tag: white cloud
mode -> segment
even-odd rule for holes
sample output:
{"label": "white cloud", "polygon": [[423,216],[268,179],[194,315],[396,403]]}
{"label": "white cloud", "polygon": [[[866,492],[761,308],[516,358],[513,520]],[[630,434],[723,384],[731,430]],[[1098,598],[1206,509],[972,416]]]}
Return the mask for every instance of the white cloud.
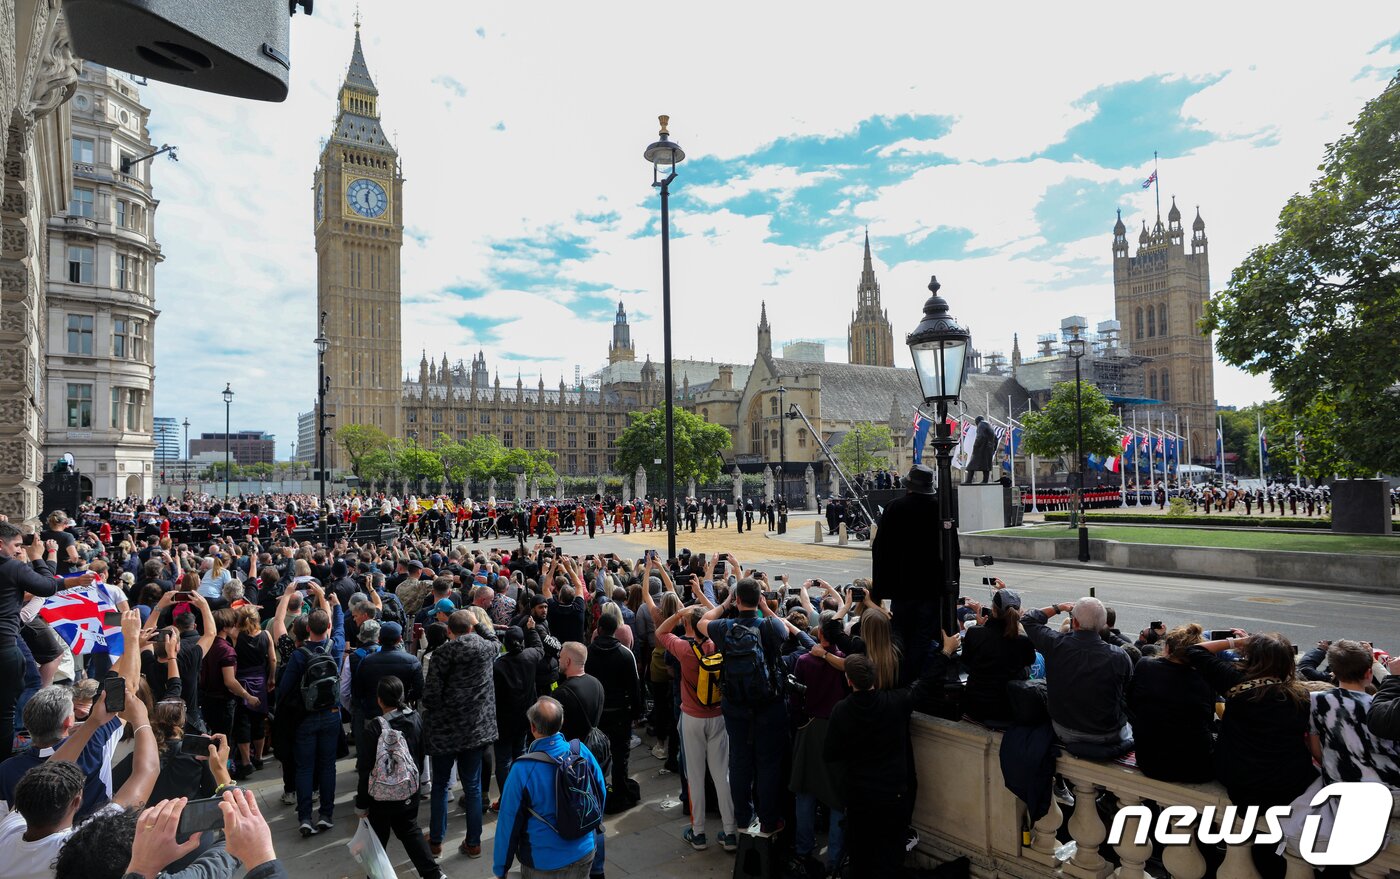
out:
{"label": "white cloud", "polygon": [[[1136,173],[1080,162],[1016,161],[1054,143],[1091,112],[1083,97],[1102,85],[1154,76],[1225,76],[1189,100],[1181,112],[1209,132],[1233,138],[1162,162],[1163,178],[1188,208],[1199,201],[1211,232],[1213,283],[1219,288],[1247,247],[1266,239],[1284,199],[1310,181],[1325,142],[1335,139],[1400,58],[1368,50],[1400,27],[1400,7],[1362,2],[1326,12],[1301,4],[1217,6],[1208,15],[1155,16],[1150,24],[1097,9],[1074,13],[1060,6],[950,8],[902,1],[853,9],[847,4],[713,4],[657,37],[672,15],[643,4],[491,5],[424,2],[407,15],[397,1],[363,2],[363,36],[385,123],[402,150],[409,235],[403,250],[404,368],[415,368],[421,349],[467,359],[481,346],[505,383],[514,382],[516,354],[551,387],[579,361],[587,372],[605,358],[609,323],[580,321],[567,306],[576,292],[506,289],[494,280],[505,269],[530,270],[540,256],[495,251],[492,243],[564,233],[581,235],[591,255],[557,267],[562,284],[602,285],[632,311],[638,348],[660,356],[659,241],[634,236],[656,217],[657,204],[641,151],[656,133],[656,113],[671,113],[671,130],[692,157],[740,158],[795,136],[847,134],[869,117],[936,116],[954,120],[947,134],[880,146],[912,171],[893,185],[851,179],[813,249],[784,244],[771,217],[743,217],[722,208],[725,199],[761,190],[785,199],[824,179],[824,170],[788,159],[688,193],[704,212],[676,212],[673,251],[676,351],[690,356],[748,359],[760,300],[767,300],[776,338],[842,338],[860,267],[860,228],[919,247],[939,228],[966,228],[991,255],[887,268],[876,254],[886,303],[899,335],[916,317],[932,272],[989,350],[1053,327],[1064,314],[1104,315],[1111,309],[1111,284],[1079,281],[1069,259],[1098,258],[1107,278],[1112,205],[1104,205],[1103,236],[1065,244],[1049,262],[1025,257],[1045,240],[1034,210],[1045,189],[1068,178],[1124,183],[1125,223],[1150,210],[1150,194],[1132,188]],[[195,431],[221,429],[223,381],[235,383],[235,422],[276,431],[288,455],[297,411],[309,407],[314,389],[314,271],[311,180],[353,38],[348,6],[293,20],[292,93],[283,105],[243,103],[154,83],[145,89],[155,141],[180,144],[182,162],[155,167],[158,234],[167,259],[157,272],[158,414],[190,417]],[[1217,370],[1221,400],[1254,392],[1258,382]],[[502,320],[489,344],[458,322],[473,315]],[[918,171],[930,148],[960,161]],[[611,213],[614,222],[580,225],[576,216]],[[477,298],[458,299],[450,288],[472,288]],[[677,191],[693,181],[682,164]]]}

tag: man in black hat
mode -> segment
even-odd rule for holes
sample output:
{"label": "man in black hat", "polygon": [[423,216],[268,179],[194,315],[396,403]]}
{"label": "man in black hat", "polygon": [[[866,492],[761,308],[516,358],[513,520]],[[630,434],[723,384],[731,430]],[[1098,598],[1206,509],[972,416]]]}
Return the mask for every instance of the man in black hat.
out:
{"label": "man in black hat", "polygon": [[902,643],[901,681],[913,681],[920,672],[930,645],[940,630],[938,586],[930,584],[930,573],[942,570],[942,561],[938,556],[938,502],[934,492],[932,468],[914,464],[905,480],[906,494],[886,505],[872,544],[872,599],[878,603],[887,599],[891,601],[892,624]]}

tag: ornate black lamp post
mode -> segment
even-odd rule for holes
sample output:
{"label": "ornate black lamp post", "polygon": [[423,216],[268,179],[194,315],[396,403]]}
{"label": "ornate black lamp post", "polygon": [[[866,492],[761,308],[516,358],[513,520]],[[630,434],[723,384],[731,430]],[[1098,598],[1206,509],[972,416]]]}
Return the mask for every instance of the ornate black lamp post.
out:
{"label": "ornate black lamp post", "polygon": [[325,421],[326,381],[324,363],[324,357],[328,349],[329,342],[324,333],[324,324],[325,312],[321,316],[321,326],[314,342],[317,352],[318,378],[317,429],[317,440],[316,455],[319,480],[319,498],[321,514],[325,516],[326,506],[325,445],[326,426]]}
{"label": "ornate black lamp post", "polygon": [[1077,485],[1076,500],[1078,531],[1078,559],[1081,563],[1090,561],[1088,532],[1085,520],[1084,487],[1084,465],[1081,366],[1081,360],[1086,352],[1086,342],[1082,337],[1076,336],[1067,341],[1069,353],[1075,362],[1076,418],[1076,481]]}
{"label": "ornate black lamp post", "polygon": [[183,487],[183,491],[187,495],[189,490],[188,486],[190,473],[189,463],[188,440],[188,435],[190,423],[187,417],[183,419],[182,426],[184,430],[184,443],[183,456],[184,460]]}
{"label": "ornate black lamp post", "polygon": [[644,158],[653,165],[653,186],[660,191],[662,246],[664,381],[665,406],[667,517],[668,558],[676,558],[676,520],[673,409],[673,373],[671,327],[669,244],[669,184],[677,177],[675,168],[685,157],[684,151],[669,138],[668,126],[669,116],[658,116],[660,124],[659,139],[648,146],[644,152]]}
{"label": "ornate black lamp post", "polygon": [[231,403],[234,396],[230,384],[226,382],[226,387],[221,394],[226,406],[226,429],[225,434],[226,456],[225,479],[225,499],[228,500],[230,496],[231,458],[230,451],[230,443]]}
{"label": "ornate black lamp post", "polygon": [[940,624],[945,632],[957,632],[956,605],[959,589],[959,556],[956,507],[951,470],[952,454],[955,442],[947,421],[948,405],[959,399],[965,371],[966,354],[970,344],[970,333],[949,314],[947,302],[937,294],[941,286],[934,276],[928,286],[931,295],[924,305],[922,320],[906,339],[912,355],[925,406],[934,406],[936,413],[934,445],[938,475],[938,504],[939,514],[938,543],[943,566],[940,600]]}

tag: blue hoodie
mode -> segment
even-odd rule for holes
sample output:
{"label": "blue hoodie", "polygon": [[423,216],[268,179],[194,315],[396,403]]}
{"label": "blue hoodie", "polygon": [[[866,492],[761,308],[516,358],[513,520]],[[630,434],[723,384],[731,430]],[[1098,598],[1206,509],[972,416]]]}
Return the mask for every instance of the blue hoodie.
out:
{"label": "blue hoodie", "polygon": [[[528,813],[531,808],[552,824],[556,816],[555,786],[557,769],[542,762],[518,759],[513,763],[501,796],[493,858],[494,876],[505,876],[515,858],[536,870],[554,870],[577,862],[594,851],[594,834],[590,833],[576,840],[563,840],[545,823]],[[561,734],[557,734],[533,741],[526,751],[545,753],[557,759],[563,756],[571,747]],[[604,776],[595,756],[583,745],[580,752],[587,756],[601,788],[606,788]],[[517,825],[523,823],[523,831],[517,835]]]}

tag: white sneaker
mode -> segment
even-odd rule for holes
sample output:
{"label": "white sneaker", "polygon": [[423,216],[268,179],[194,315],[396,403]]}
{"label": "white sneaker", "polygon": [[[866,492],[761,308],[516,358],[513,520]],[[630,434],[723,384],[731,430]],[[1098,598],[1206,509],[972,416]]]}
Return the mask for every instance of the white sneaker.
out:
{"label": "white sneaker", "polygon": [[667,749],[665,744],[660,742],[651,749],[651,753],[654,758],[660,760],[665,760],[667,756]]}
{"label": "white sneaker", "polygon": [[296,804],[297,794],[292,791],[284,791],[281,797],[281,802],[283,805],[292,806]]}
{"label": "white sneaker", "polygon": [[636,735],[631,735],[629,743],[629,750],[634,749],[640,746],[642,742],[641,738]]}

